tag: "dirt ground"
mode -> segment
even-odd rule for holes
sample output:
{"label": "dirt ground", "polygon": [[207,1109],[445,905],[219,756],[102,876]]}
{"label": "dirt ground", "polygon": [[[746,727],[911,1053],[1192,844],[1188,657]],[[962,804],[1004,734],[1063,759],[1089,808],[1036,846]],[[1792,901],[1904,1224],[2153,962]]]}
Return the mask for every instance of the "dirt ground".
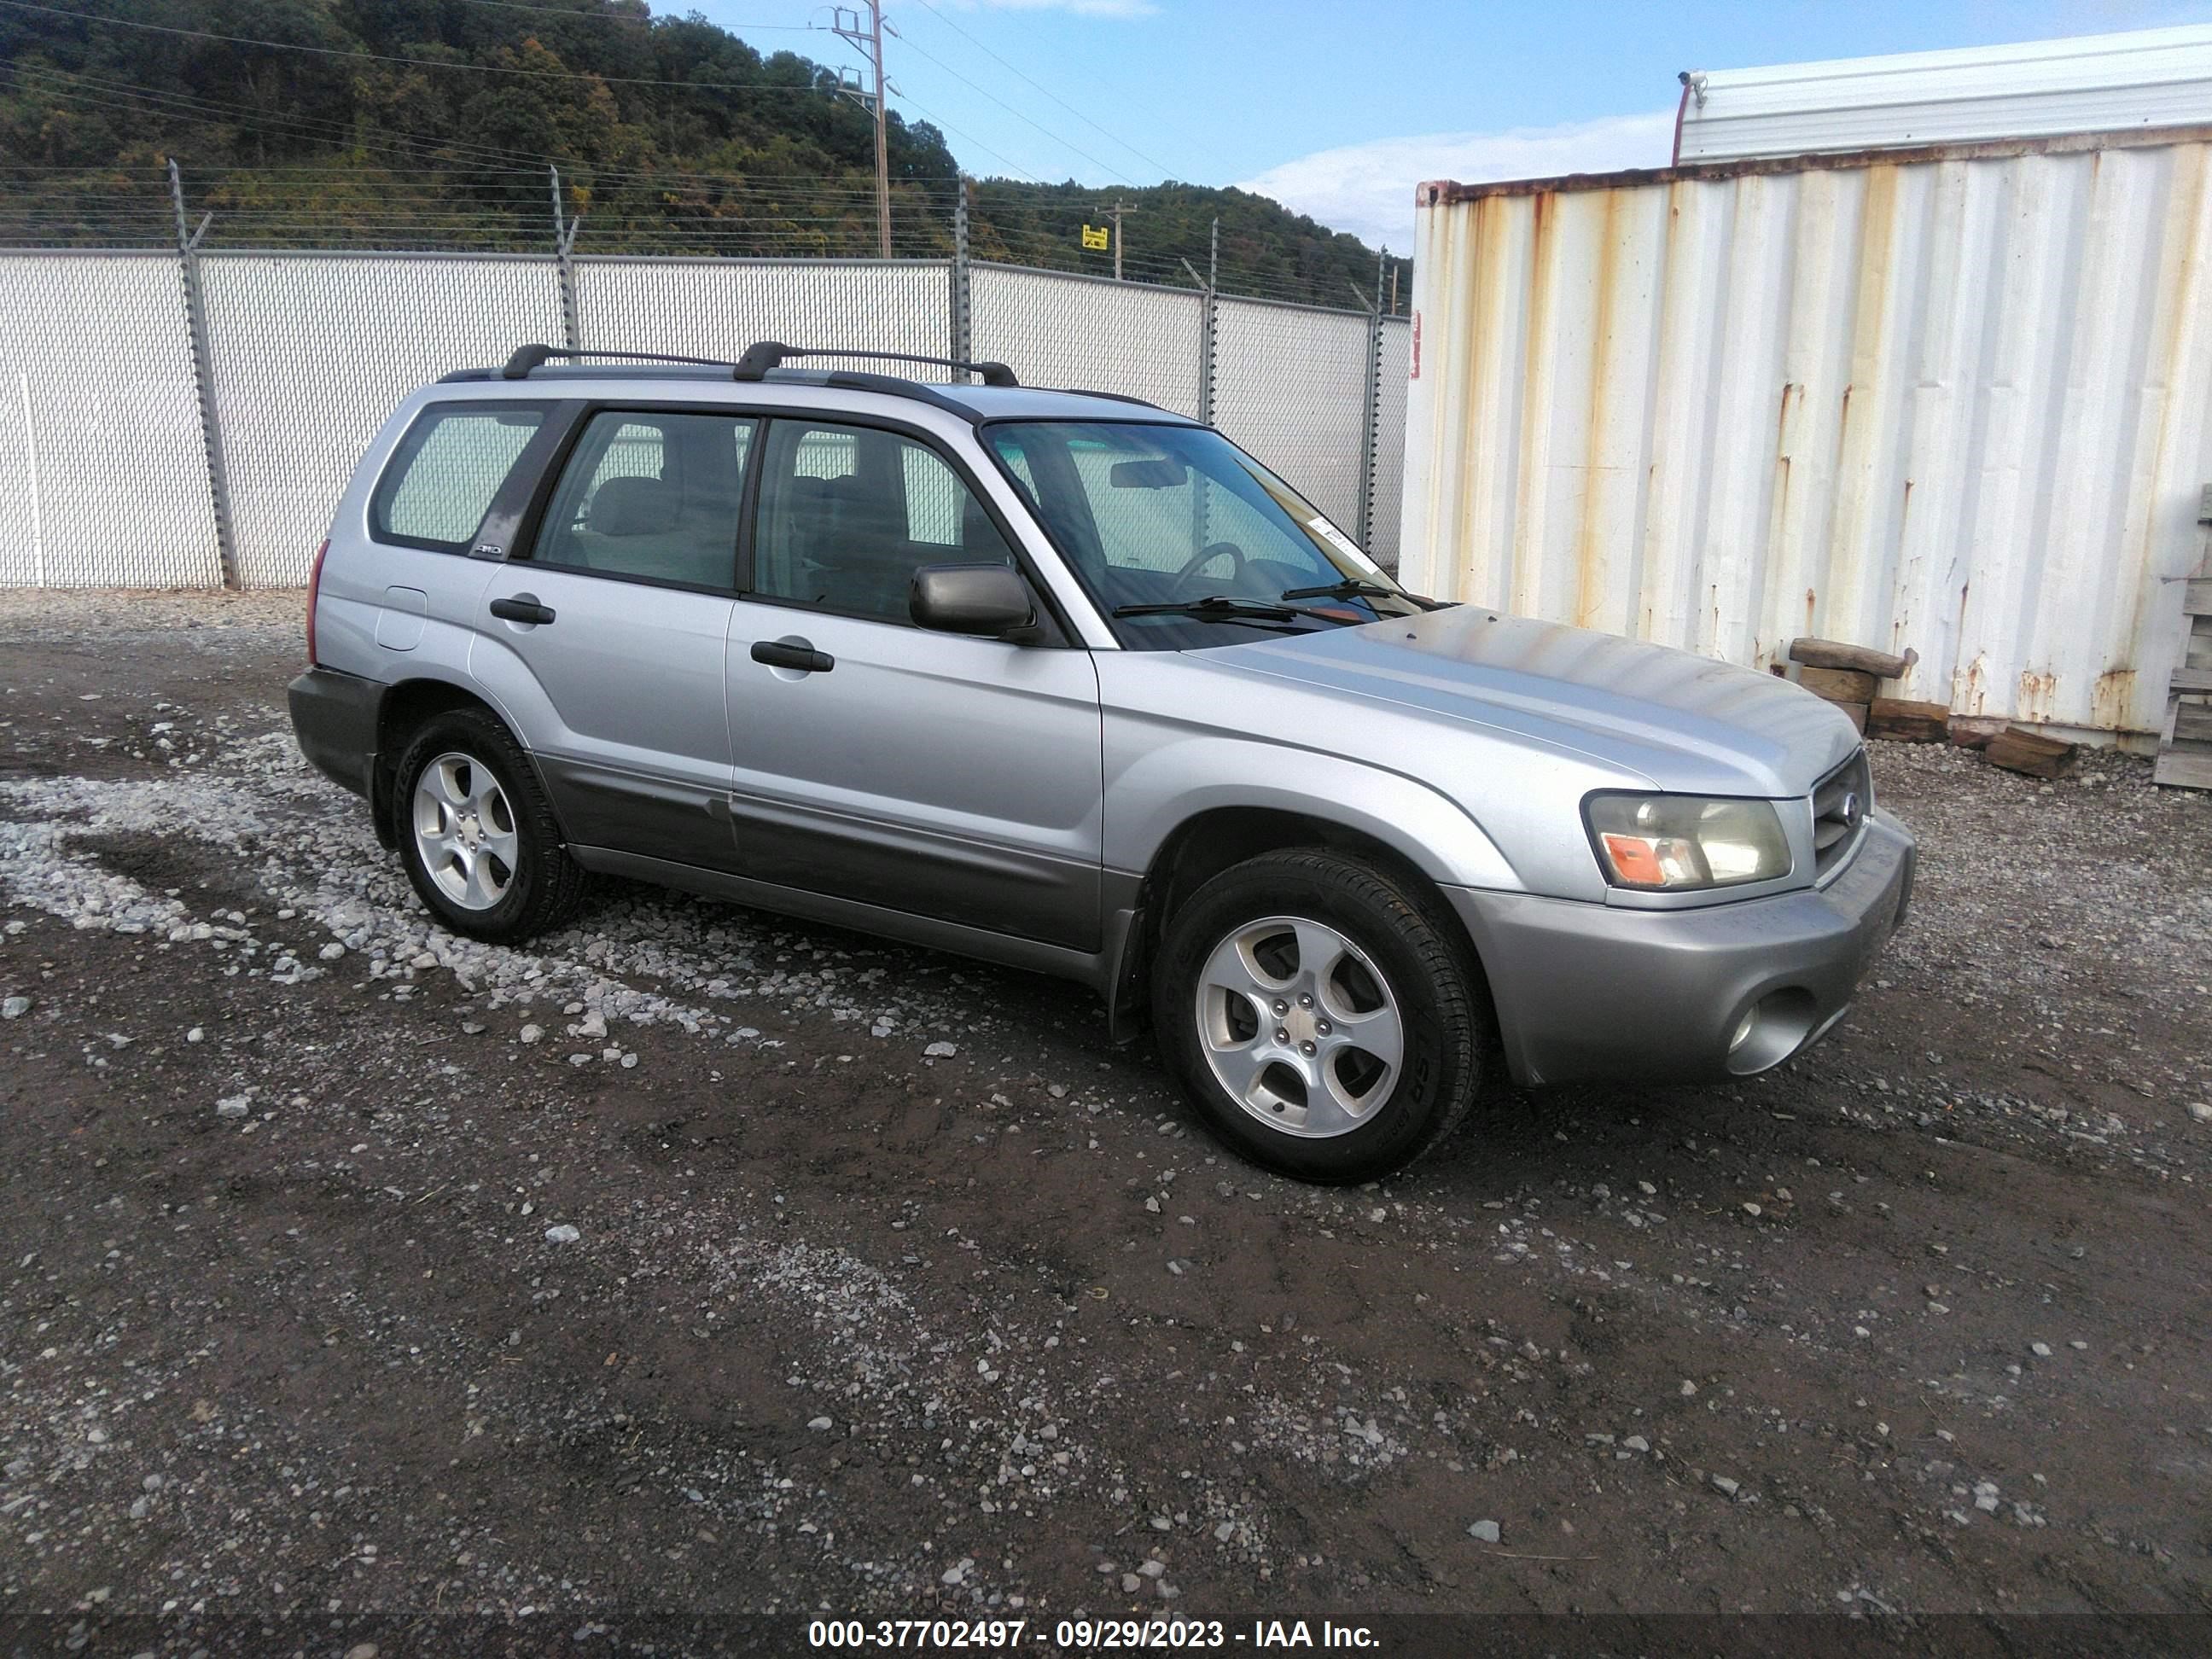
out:
{"label": "dirt ground", "polygon": [[1267,1176],[1216,1150],[1139,1046],[1113,1048],[1095,1002],[1072,987],[619,883],[534,954],[477,947],[434,932],[356,802],[304,768],[282,708],[300,656],[298,597],[15,595],[0,600],[0,1613],[472,1613],[575,1624],[621,1613],[1118,1613],[2212,1612],[2212,799],[2152,787],[2146,763],[2106,754],[2054,787],[1992,771],[1963,750],[1877,746],[1877,793],[1923,840],[1915,908],[1849,1018],[1815,1053],[1747,1086],[1504,1093],[1415,1171],[1368,1189],[1318,1190]]}

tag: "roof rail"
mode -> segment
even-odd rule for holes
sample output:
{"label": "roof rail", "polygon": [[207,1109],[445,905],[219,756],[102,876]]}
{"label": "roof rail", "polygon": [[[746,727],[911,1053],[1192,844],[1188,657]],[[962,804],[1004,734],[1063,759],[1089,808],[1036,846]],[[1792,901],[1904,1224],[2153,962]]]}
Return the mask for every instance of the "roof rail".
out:
{"label": "roof rail", "polygon": [[556,348],[538,343],[519,346],[499,372],[502,380],[526,380],[532,371],[544,365],[550,358],[603,357],[730,368],[735,379],[749,379],[739,371],[739,365],[723,360],[648,352],[608,349]]}
{"label": "roof rail", "polygon": [[970,361],[916,354],[836,348],[799,348],[773,341],[763,341],[748,347],[735,367],[733,378],[744,381],[757,381],[790,359],[814,356],[838,356],[927,364],[978,374],[986,386],[1008,387],[1020,385],[1012,368],[1003,362]]}

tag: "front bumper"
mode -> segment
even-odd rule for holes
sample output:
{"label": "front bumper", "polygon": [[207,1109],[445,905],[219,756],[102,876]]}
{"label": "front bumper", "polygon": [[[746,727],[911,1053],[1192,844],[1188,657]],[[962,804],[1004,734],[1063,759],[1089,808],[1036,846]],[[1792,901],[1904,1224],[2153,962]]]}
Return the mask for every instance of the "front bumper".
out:
{"label": "front bumper", "polygon": [[[1461,887],[1444,890],[1483,959],[1498,1012],[1509,1066],[1516,1082],[1531,1085],[1605,1078],[1704,1081],[1762,1071],[1802,1050],[1840,1018],[1867,964],[1902,921],[1910,898],[1917,852],[1912,837],[1893,816],[1876,809],[1849,865],[1826,887],[1692,909],[1644,910]],[[1751,1035],[1731,1052],[1731,1042],[1748,1012],[1754,1015]]]}

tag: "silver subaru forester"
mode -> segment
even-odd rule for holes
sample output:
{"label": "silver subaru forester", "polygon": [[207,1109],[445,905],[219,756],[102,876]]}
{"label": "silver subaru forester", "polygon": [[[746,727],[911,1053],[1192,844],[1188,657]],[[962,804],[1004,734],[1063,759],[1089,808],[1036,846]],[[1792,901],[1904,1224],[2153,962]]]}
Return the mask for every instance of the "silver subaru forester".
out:
{"label": "silver subaru forester", "polygon": [[1082,981],[1102,994],[1117,1036],[1151,1024],[1165,1062],[1218,1135],[1251,1159],[1310,1180],[1363,1181],[1401,1166],[1440,1139],[1492,1081],[1727,1079],[1778,1066],[1831,1027],[1908,902],[1915,843],[1872,799],[1860,739],[1842,713],[1779,678],[1659,647],[1408,594],[1310,501],[1207,425],[1107,394],[1024,389],[1001,364],[949,364],[955,385],[796,363],[814,354],[767,342],[731,363],[524,347],[501,368],[458,372],[408,398],[368,451],[337,510],[309,596],[308,669],[289,689],[301,747],[319,769],[366,799],[424,903],[447,927],[486,941],[520,941],[563,922],[593,872],[607,872]]}

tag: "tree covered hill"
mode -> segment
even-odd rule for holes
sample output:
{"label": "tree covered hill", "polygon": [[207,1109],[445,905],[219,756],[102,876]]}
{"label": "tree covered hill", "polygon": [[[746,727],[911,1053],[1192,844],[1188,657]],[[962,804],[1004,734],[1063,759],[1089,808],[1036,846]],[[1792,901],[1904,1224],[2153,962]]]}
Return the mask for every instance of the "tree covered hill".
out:
{"label": "tree covered hill", "polygon": [[[836,70],[791,51],[763,52],[699,16],[653,15],[641,0],[56,0],[45,9],[0,8],[0,245],[161,245],[174,234],[164,162],[179,161],[194,215],[211,210],[216,246],[545,249],[553,238],[551,163],[559,167],[562,214],[580,217],[579,250],[766,257],[872,256],[877,246],[872,116],[840,90]],[[976,257],[1110,275],[1111,253],[1082,247],[1081,231],[1123,203],[1127,274],[1141,280],[1188,283],[1182,260],[1206,270],[1210,226],[1220,222],[1223,289],[1343,306],[1375,287],[1376,252],[1249,192],[1176,183],[1109,191],[992,178],[974,185],[970,241]],[[895,92],[888,141],[896,256],[940,256],[949,250],[959,171],[940,131],[899,112]]]}

